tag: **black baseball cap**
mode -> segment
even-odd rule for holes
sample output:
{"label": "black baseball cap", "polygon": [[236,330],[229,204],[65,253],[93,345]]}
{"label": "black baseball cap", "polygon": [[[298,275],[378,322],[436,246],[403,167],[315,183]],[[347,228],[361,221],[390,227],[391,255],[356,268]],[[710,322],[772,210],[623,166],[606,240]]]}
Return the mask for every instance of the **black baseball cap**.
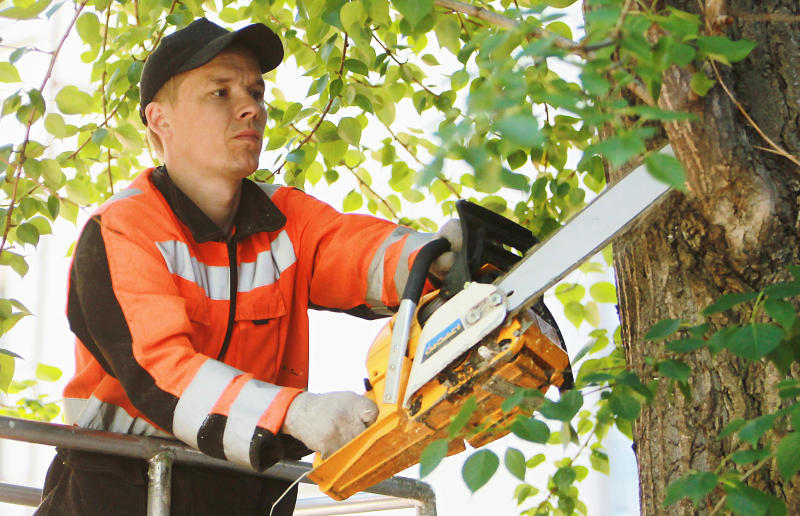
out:
{"label": "black baseball cap", "polygon": [[258,23],[247,26],[237,31],[230,31],[204,18],[200,18],[183,28],[163,38],[158,46],[150,55],[144,65],[140,82],[140,116],[144,124],[147,125],[144,109],[151,102],[158,91],[169,79],[181,73],[204,65],[209,62],[230,45],[235,42],[252,51],[260,63],[262,74],[276,68],[282,60],[284,53],[282,44],[278,36],[264,24]]}

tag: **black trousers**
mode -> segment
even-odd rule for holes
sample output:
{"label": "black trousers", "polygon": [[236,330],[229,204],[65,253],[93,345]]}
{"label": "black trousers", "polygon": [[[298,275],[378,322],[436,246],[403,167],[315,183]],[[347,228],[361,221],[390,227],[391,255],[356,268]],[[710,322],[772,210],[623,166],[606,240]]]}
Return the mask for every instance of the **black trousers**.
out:
{"label": "black trousers", "polygon": [[[42,502],[35,514],[42,516],[145,516],[147,507],[147,463],[143,460],[59,448],[46,476]],[[275,500],[289,487],[290,482],[244,474],[222,469],[173,464],[171,487],[171,516],[255,515],[266,516]],[[297,492],[295,486],[276,507],[273,516],[289,516],[293,513]]]}

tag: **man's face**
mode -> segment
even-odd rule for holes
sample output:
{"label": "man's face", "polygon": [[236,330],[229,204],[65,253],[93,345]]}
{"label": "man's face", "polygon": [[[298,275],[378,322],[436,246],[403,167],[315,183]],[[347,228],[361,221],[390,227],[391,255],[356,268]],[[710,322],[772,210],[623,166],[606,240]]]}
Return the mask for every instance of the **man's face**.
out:
{"label": "man's face", "polygon": [[164,105],[168,126],[162,137],[167,167],[178,167],[195,172],[202,177],[218,176],[238,180],[257,170],[266,120],[264,97],[265,87],[257,60],[250,52],[242,50],[224,51],[206,65],[181,74],[175,101]]}

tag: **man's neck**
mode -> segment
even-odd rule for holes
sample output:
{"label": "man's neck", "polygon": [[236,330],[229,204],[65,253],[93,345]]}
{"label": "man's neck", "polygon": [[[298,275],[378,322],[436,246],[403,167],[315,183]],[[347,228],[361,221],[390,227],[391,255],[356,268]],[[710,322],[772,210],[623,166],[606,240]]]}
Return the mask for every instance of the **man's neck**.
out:
{"label": "man's neck", "polygon": [[228,178],[216,176],[208,177],[199,177],[190,171],[183,170],[178,167],[173,168],[168,165],[167,169],[170,177],[177,187],[196,204],[198,208],[225,232],[229,233],[232,227],[241,195],[241,180],[234,181]]}

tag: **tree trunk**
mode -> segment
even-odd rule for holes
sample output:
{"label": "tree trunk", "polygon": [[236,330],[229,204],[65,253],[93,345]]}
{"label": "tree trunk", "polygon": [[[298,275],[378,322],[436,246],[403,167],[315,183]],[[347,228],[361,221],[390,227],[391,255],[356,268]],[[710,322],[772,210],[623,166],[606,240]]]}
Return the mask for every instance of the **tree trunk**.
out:
{"label": "tree trunk", "polygon": [[[693,94],[689,86],[691,71],[672,68],[664,75],[659,104],[667,109],[693,112],[699,121],[665,124],[668,139],[687,173],[688,193],[674,193],[635,230],[615,243],[614,252],[623,341],[629,366],[638,371],[645,370],[645,357],[662,354],[663,346],[643,341],[643,336],[653,323],[666,318],[698,320],[698,313],[722,294],[757,290],[789,276],[785,266],[799,263],[800,167],[769,150],[771,146],[741,114],[719,83],[703,99]],[[736,418],[751,418],[776,409],[781,404],[773,385],[780,379],[774,366],[763,362],[753,367],[724,350],[715,357],[704,351],[681,356],[692,367],[692,399],[687,401],[680,393],[661,388],[653,404],[645,409],[634,427],[634,440],[639,469],[641,514],[707,514],[723,493],[713,492],[708,506],[695,509],[687,499],[666,509],[662,505],[668,484],[692,471],[715,471],[722,459],[738,447],[735,437],[717,439],[722,427]],[[800,157],[800,6],[796,0],[734,0],[721,3],[728,22],[719,29],[731,39],[747,38],[759,43],[750,56],[732,67],[716,64],[725,84],[762,132],[791,155]],[[747,479],[749,484],[784,499],[791,515],[800,507],[800,485],[782,481],[773,462]],[[713,327],[747,321],[749,312],[731,310],[709,318]],[[670,0],[666,3],[686,11],[698,13],[698,0]],[[711,28],[725,16],[705,22]]]}

